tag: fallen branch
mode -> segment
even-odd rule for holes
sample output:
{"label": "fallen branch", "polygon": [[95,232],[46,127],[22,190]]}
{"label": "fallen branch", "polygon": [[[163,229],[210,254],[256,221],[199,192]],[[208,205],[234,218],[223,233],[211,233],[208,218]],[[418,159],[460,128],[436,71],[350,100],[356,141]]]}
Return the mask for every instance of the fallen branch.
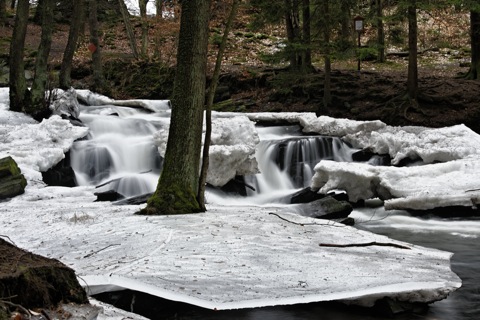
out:
{"label": "fallen branch", "polygon": [[103,248],[96,251],[90,253],[84,256],[83,258],[87,258],[106,249],[113,246],[118,246],[121,244],[111,244]]}
{"label": "fallen branch", "polygon": [[301,226],[310,225],[328,226],[341,227],[345,227],[345,225],[341,224],[337,225],[337,223],[333,221],[333,224],[329,223],[325,224],[315,223],[298,223],[287,219],[275,213],[271,212],[268,214],[276,216],[282,220],[283,220],[290,223]]}
{"label": "fallen branch", "polygon": [[367,242],[369,243],[348,244],[336,244],[320,243],[319,246],[328,247],[336,247],[340,248],[351,247],[357,247],[378,246],[388,246],[403,249],[411,249],[410,247],[397,244],[393,243],[372,242],[371,242]]}
{"label": "fallen branch", "polygon": [[20,310],[25,314],[27,319],[30,319],[32,315],[32,313],[26,308],[18,304],[13,303],[5,300],[0,300],[0,305],[2,305],[14,307]]}

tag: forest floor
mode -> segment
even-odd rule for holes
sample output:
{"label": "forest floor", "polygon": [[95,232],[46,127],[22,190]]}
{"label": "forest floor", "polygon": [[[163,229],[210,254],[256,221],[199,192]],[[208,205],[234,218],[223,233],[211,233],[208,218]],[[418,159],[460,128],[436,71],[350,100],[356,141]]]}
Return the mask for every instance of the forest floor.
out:
{"label": "forest floor", "polygon": [[[399,50],[387,55],[387,62],[361,61],[361,71],[357,71],[357,60],[353,57],[333,60],[331,88],[333,97],[332,105],[323,107],[323,60],[321,56],[314,56],[315,72],[305,75],[287,72],[285,65],[264,63],[261,58],[262,54],[275,52],[281,40],[281,32],[273,27],[261,33],[248,32],[246,18],[242,16],[231,35],[223,64],[217,100],[216,110],[247,112],[274,111],[316,112],[321,115],[361,120],[381,120],[391,125],[419,125],[433,127],[449,126],[462,123],[480,133],[480,82],[461,78],[468,70],[469,55],[468,50],[468,37],[458,44],[459,34],[450,34],[449,48],[436,47],[434,42],[423,46],[430,49],[419,54],[419,100],[417,106],[394,99],[405,94],[406,90],[408,56]],[[149,47],[149,59],[142,61],[133,59],[129,53],[128,40],[121,24],[104,26],[102,53],[105,61],[104,72],[112,88],[111,97],[120,99],[137,98],[164,99],[170,97],[173,78],[172,67],[175,60],[175,35],[178,30],[178,21],[165,19],[150,28],[149,38],[162,43],[161,47],[153,45]],[[88,50],[88,36],[84,35],[77,50],[72,73],[73,87],[89,89],[91,81],[90,54]],[[68,26],[59,24],[54,34],[50,58],[53,70],[58,70],[68,35]],[[0,58],[8,62],[8,45],[13,23],[13,20],[0,28]],[[39,27],[32,24],[28,29],[26,41],[26,53],[33,53],[38,46],[40,35]],[[210,46],[209,65],[212,70],[216,52],[215,38],[221,36],[221,21],[214,20],[211,28],[214,32]],[[161,81],[154,78],[160,73],[164,73]],[[460,28],[464,35],[466,31]]]}

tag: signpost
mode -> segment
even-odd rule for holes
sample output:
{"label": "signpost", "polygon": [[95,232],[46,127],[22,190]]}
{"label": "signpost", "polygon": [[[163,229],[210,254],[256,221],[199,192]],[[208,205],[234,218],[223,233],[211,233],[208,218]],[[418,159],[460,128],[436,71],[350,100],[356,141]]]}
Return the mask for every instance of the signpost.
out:
{"label": "signpost", "polygon": [[360,71],[361,69],[361,57],[360,53],[361,43],[361,34],[364,30],[364,18],[360,16],[357,16],[353,19],[354,23],[354,28],[358,35],[358,50],[359,48],[358,57],[358,63],[357,70]]}

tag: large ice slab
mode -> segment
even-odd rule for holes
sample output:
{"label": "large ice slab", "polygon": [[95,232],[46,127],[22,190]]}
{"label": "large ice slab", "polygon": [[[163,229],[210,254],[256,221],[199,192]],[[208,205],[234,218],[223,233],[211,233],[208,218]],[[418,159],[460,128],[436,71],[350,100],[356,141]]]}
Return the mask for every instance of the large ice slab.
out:
{"label": "large ice slab", "polygon": [[[48,188],[30,189],[26,194],[3,204],[0,210],[0,229],[19,246],[43,255],[59,259],[74,269],[88,288],[95,291],[111,285],[133,289],[166,298],[212,309],[230,309],[292,304],[318,301],[351,300],[363,305],[370,305],[377,299],[386,296],[413,302],[431,302],[445,298],[449,293],[460,286],[461,281],[450,269],[450,253],[403,243],[350,227],[300,216],[278,208],[242,207],[209,207],[208,213],[176,216],[138,216],[131,214],[141,207],[135,206],[119,206],[92,202],[93,198],[88,188]],[[376,245],[346,248],[324,247],[319,244],[363,244],[372,242],[398,244],[410,249]]]}

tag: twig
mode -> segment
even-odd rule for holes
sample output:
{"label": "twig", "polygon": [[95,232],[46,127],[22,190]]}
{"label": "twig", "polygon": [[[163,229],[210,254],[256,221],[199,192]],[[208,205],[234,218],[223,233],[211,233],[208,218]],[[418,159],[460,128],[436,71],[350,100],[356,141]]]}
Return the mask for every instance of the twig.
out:
{"label": "twig", "polygon": [[333,224],[328,223],[324,224],[316,223],[298,223],[287,219],[275,213],[271,212],[268,214],[277,216],[280,219],[293,224],[302,226],[309,225],[327,226],[340,227],[345,227],[345,225],[337,225],[335,221]]}
{"label": "twig", "polygon": [[11,306],[15,307],[19,309],[25,314],[26,314],[28,319],[30,319],[32,314],[31,313],[29,310],[22,306],[18,304],[13,303],[8,301],[2,300],[0,300],[0,304],[8,305]]}
{"label": "twig", "polygon": [[477,189],[470,189],[465,191],[465,192],[469,192],[480,191],[480,188],[475,188]]}
{"label": "twig", "polygon": [[372,242],[371,242],[367,242],[369,243],[346,244],[336,244],[320,243],[319,246],[328,247],[336,247],[340,248],[351,247],[356,247],[377,246],[388,246],[403,249],[411,249],[410,247],[397,244],[393,243]]}
{"label": "twig", "polygon": [[103,248],[96,251],[90,253],[84,256],[83,258],[87,258],[91,256],[108,248],[114,246],[120,246],[120,244],[111,244]]}

